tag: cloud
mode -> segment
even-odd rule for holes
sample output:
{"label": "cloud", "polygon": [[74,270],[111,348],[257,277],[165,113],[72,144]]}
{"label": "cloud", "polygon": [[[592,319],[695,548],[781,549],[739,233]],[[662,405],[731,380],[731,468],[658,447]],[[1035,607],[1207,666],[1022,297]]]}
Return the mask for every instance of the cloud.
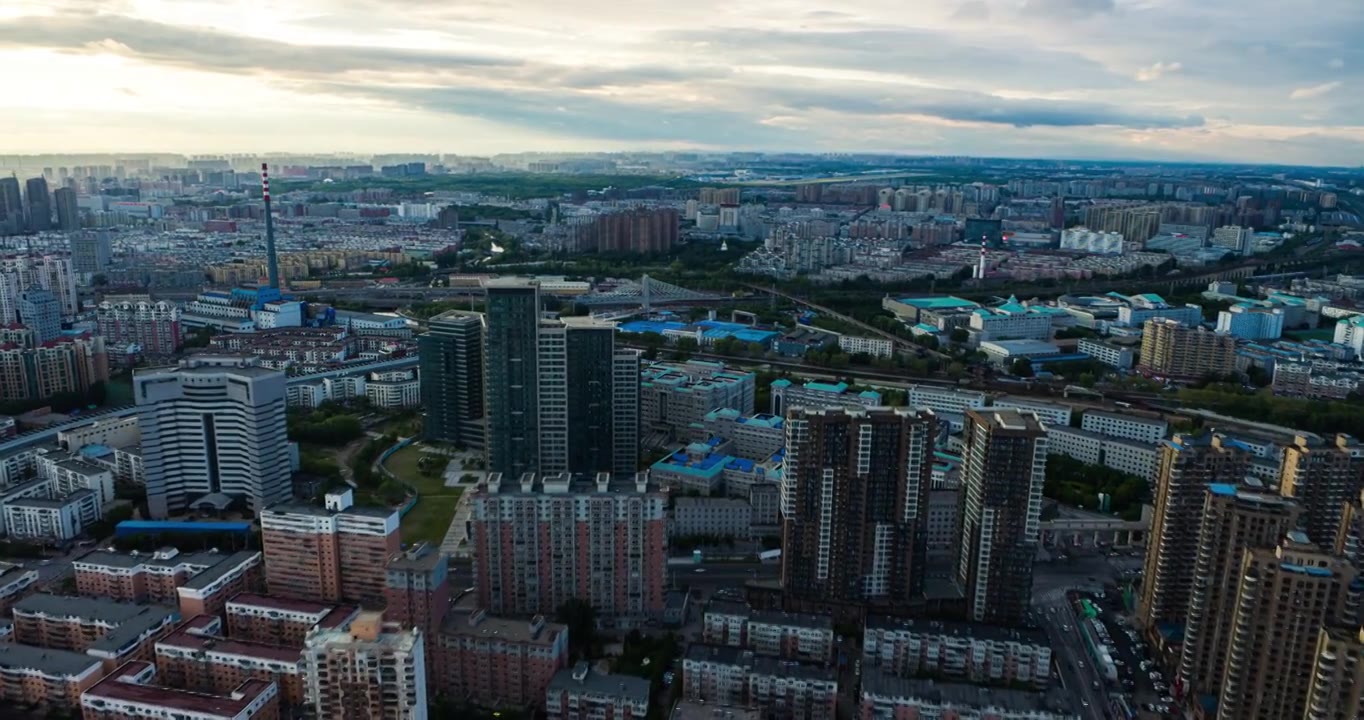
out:
{"label": "cloud", "polygon": [[1115,0],[1026,0],[1023,6],[1023,12],[1051,16],[1069,18],[1085,18],[1097,15],[1112,13],[1116,8]]}
{"label": "cloud", "polygon": [[1289,94],[1289,98],[1295,100],[1310,99],[1323,96],[1332,92],[1341,86],[1343,82],[1337,81],[1333,81],[1312,86],[1296,88]]}
{"label": "cloud", "polygon": [[1156,80],[1167,74],[1177,73],[1182,70],[1182,64],[1178,62],[1167,63],[1163,62],[1156,62],[1154,65],[1139,69],[1135,77],[1139,82],[1148,82]]}
{"label": "cloud", "polygon": [[1343,69],[1345,65],[1343,58],[1334,58],[1327,63],[1328,68],[1335,69]]}

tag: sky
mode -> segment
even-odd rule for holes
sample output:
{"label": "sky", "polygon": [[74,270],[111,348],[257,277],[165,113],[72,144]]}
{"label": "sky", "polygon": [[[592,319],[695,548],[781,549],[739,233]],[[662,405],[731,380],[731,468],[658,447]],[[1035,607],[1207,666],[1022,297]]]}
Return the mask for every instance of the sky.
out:
{"label": "sky", "polygon": [[1353,0],[864,0],[840,3],[791,0],[5,0],[0,5],[0,66],[7,69],[0,99],[0,153],[93,152],[442,152],[481,155],[521,151],[750,150],[1364,165],[1364,2]]}

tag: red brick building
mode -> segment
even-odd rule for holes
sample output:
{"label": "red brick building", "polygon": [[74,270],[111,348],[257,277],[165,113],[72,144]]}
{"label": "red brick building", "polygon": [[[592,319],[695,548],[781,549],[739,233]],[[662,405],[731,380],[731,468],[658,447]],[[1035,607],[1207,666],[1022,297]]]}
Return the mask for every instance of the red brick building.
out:
{"label": "red brick building", "polygon": [[259,588],[264,579],[261,552],[247,551],[227,554],[217,552],[181,553],[172,547],[148,554],[95,551],[72,563],[79,595],[136,603],[178,604],[182,618],[205,613],[220,614],[227,599],[238,593]]}
{"label": "red brick building", "polygon": [[387,566],[388,559],[401,550],[398,511],[388,508],[354,507],[351,490],[328,495],[325,508],[299,504],[285,504],[268,508],[260,514],[268,591],[275,596],[325,603],[353,602],[368,607],[382,607],[386,600]]}
{"label": "red brick building", "polygon": [[421,543],[389,559],[387,570],[385,619],[397,623],[405,629],[419,628],[427,640],[424,645],[428,683],[433,690],[444,675],[443,656],[435,639],[446,617],[450,603],[450,590],[448,580],[448,558],[428,543]]}
{"label": "red brick building", "polygon": [[86,654],[103,662],[110,671],[130,660],[151,661],[155,642],[168,633],[179,623],[179,614],[171,608],[151,605],[138,605],[88,598],[45,595],[31,595],[13,607],[13,638],[16,643]]}
{"label": "red brick building", "polygon": [[301,648],[306,635],[314,626],[329,629],[341,627],[349,623],[359,612],[359,608],[352,605],[334,606],[321,603],[248,593],[242,593],[232,598],[226,605],[228,634],[235,639]]}
{"label": "red brick building", "polygon": [[153,684],[157,677],[156,667],[150,663],[135,661],[126,664],[82,694],[80,703],[84,720],[143,720],[147,718],[192,718],[196,720],[279,720],[279,692],[275,683],[254,679],[246,681],[227,693],[211,694]]}
{"label": "red brick building", "polygon": [[300,648],[223,638],[221,620],[211,616],[200,616],[188,622],[155,644],[156,662],[162,681],[170,685],[200,692],[225,693],[252,679],[275,683],[278,687],[282,704],[286,707],[300,707],[304,701],[305,684]]}
{"label": "red brick building", "polygon": [[546,690],[555,673],[568,665],[568,630],[564,625],[547,622],[542,615],[529,620],[494,617],[469,602],[456,607],[436,639],[444,675],[437,681],[440,693],[449,697],[459,698],[481,706],[519,708],[539,705],[544,699]]}

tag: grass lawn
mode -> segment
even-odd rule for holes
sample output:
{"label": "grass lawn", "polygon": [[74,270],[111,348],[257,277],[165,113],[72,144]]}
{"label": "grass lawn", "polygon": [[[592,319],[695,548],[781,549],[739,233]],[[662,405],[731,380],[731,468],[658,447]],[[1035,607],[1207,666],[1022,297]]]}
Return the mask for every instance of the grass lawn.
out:
{"label": "grass lawn", "polygon": [[443,540],[453,519],[462,490],[458,488],[448,488],[444,486],[443,472],[433,477],[424,475],[419,471],[418,460],[428,454],[411,445],[397,452],[386,461],[385,466],[404,482],[417,489],[419,496],[416,506],[402,519],[401,528],[403,541],[409,544],[424,541],[439,545]]}

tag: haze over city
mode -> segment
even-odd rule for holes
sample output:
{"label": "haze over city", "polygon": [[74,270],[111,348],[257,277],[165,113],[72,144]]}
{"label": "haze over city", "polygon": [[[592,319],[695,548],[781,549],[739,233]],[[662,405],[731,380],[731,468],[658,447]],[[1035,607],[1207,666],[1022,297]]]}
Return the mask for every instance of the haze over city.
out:
{"label": "haze over city", "polygon": [[202,2],[195,0],[13,0],[0,7],[0,62],[13,69],[0,108],[7,115],[0,153],[77,152],[431,151],[475,153],[683,148],[1255,162],[1351,166],[1364,156],[1361,93],[1364,17],[1357,0],[1314,0],[1287,5],[1267,0],[978,0],[936,3],[722,2],[605,2],[382,2],[378,0],[292,0],[272,4],[268,13],[249,0]]}

